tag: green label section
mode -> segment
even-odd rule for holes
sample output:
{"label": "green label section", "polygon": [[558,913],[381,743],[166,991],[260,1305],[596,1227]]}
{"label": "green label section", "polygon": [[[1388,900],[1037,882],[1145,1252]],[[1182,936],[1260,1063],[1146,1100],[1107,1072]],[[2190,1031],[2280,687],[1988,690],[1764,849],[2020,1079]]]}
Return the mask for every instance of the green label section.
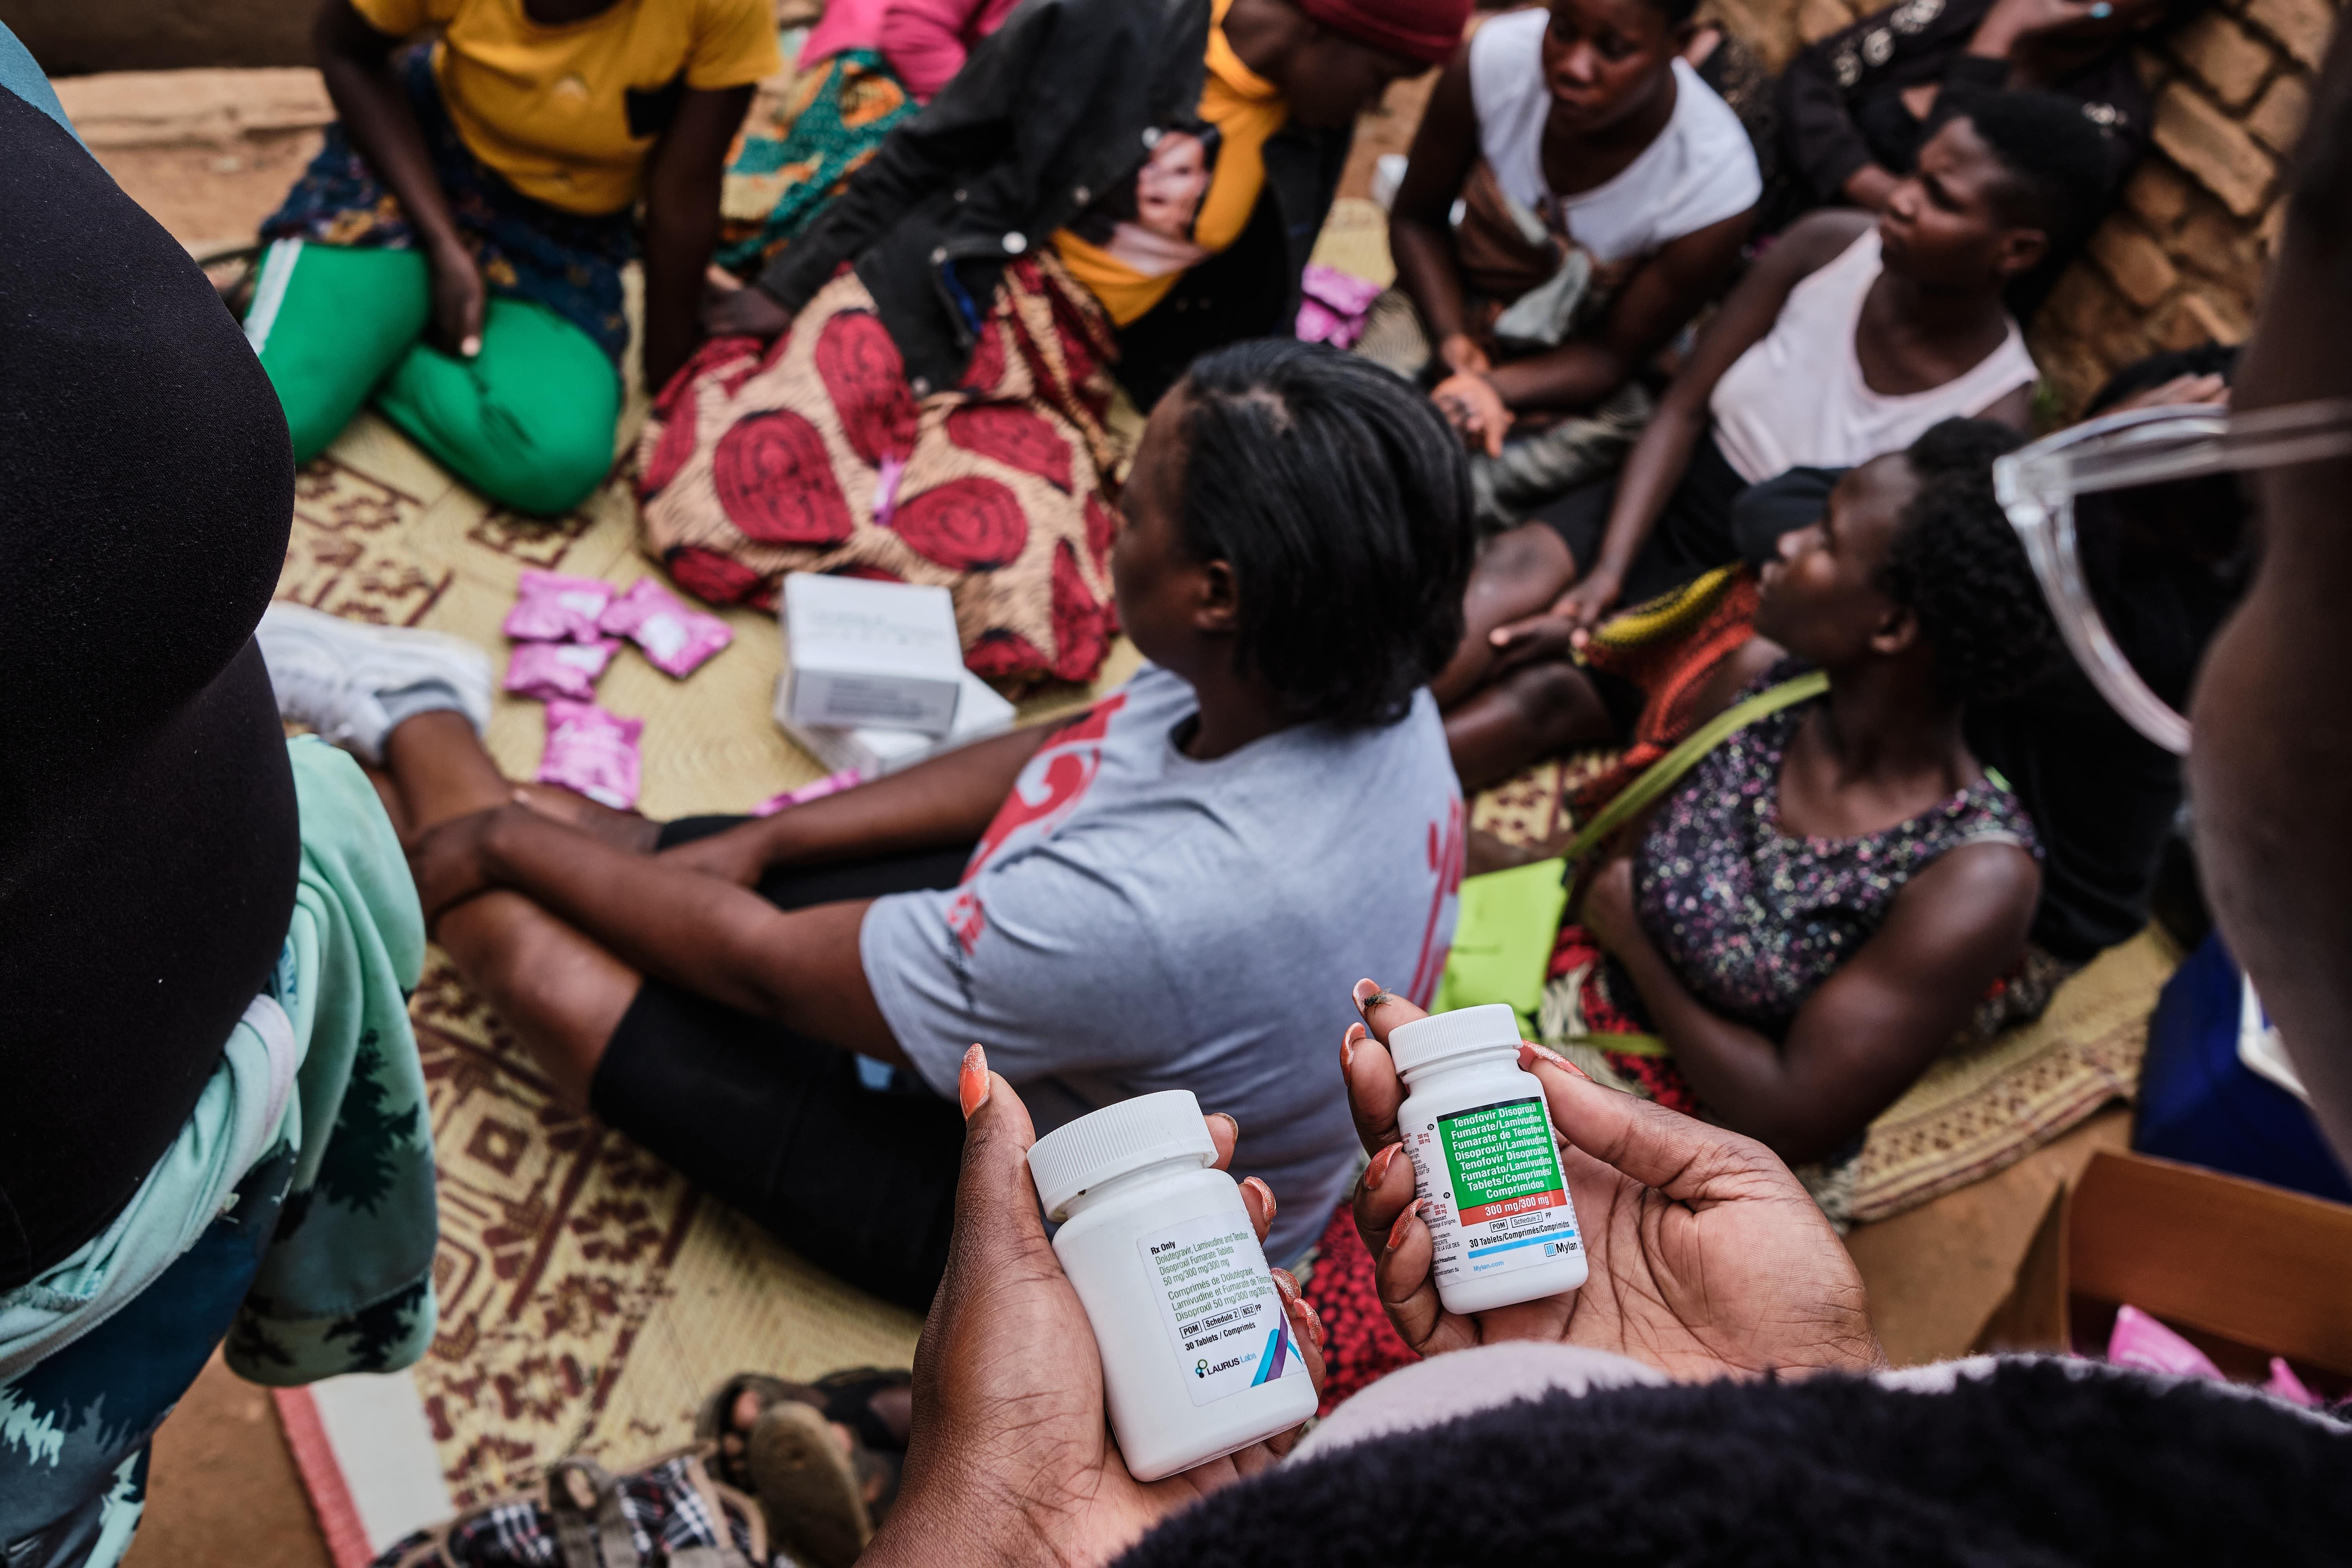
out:
{"label": "green label section", "polygon": [[1539,1097],[1470,1109],[1438,1119],[1437,1126],[1461,1223],[1470,1225],[1507,1215],[1550,1207],[1564,1200],[1564,1182],[1544,1101]]}

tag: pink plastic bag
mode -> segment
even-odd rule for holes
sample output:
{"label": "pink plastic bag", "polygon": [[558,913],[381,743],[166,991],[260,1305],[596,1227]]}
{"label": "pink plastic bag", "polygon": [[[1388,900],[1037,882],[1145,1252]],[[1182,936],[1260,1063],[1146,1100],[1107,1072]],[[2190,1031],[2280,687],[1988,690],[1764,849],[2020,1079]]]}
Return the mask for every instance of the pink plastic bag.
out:
{"label": "pink plastic bag", "polygon": [[517,600],[501,626],[507,637],[519,641],[558,641],[592,642],[599,639],[598,621],[614,599],[615,590],[609,582],[537,570],[526,570],[520,575]]}
{"label": "pink plastic bag", "polygon": [[1302,277],[1302,303],[1295,327],[1295,336],[1303,341],[1326,342],[1341,349],[1351,348],[1361,335],[1370,306],[1383,289],[1381,286],[1322,264],[1309,263]]}
{"label": "pink plastic bag", "polygon": [[675,678],[683,678],[732,641],[732,630],[719,617],[690,610],[656,580],[645,576],[604,608],[597,623],[604,633],[631,637],[640,647],[649,662]]}
{"label": "pink plastic bag", "polygon": [[2159,1321],[2132,1306],[2125,1305],[2119,1308],[2105,1357],[2110,1363],[2161,1374],[2221,1380],[2222,1373],[2202,1352]]}
{"label": "pink plastic bag", "polygon": [[618,650],[619,643],[609,638],[589,643],[554,642],[520,642],[512,651],[503,685],[509,693],[541,700],[569,700],[581,702],[592,701],[595,684]]}
{"label": "pink plastic bag", "polygon": [[592,703],[556,700],[547,702],[547,739],[535,777],[539,783],[569,788],[612,808],[625,810],[635,807],[641,785],[641,763],[638,744],[644,721],[618,717]]}
{"label": "pink plastic bag", "polygon": [[[2119,1307],[2105,1358],[2111,1363],[2162,1374],[2224,1381],[2224,1375],[2216,1364],[2194,1345],[2154,1318],[2127,1304]],[[2262,1387],[2266,1394],[2308,1409],[2321,1407],[2326,1402],[2307,1387],[2283,1358],[2273,1356],[2269,1363],[2269,1376]]]}

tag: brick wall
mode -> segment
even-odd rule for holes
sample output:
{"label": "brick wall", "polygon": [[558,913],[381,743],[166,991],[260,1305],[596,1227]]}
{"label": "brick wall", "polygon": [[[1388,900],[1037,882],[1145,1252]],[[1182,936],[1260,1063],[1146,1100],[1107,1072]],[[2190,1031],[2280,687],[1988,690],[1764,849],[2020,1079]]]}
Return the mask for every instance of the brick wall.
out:
{"label": "brick wall", "polygon": [[[2063,279],[2037,320],[2029,341],[2060,409],[2070,414],[2117,367],[2158,350],[2244,338],[2259,297],[2262,273],[2283,218],[2283,162],[2301,128],[2312,81],[2335,20],[2336,0],[2213,0],[2207,10],[2160,44],[2140,48],[2137,60],[2156,103],[2155,142],[2081,259]],[[1882,7],[1866,0],[1712,0],[1708,12],[1777,67],[1799,47]]]}

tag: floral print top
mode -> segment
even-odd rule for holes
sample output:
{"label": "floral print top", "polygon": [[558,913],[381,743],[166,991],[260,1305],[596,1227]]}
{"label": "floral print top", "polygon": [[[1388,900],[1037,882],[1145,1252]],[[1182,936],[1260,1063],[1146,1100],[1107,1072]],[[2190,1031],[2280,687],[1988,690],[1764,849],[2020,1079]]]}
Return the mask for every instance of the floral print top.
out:
{"label": "floral print top", "polygon": [[[1985,840],[2018,844],[2041,858],[2042,852],[2026,810],[1996,775],[1989,775],[1917,816],[1884,831],[1847,839],[1789,836],[1779,824],[1779,787],[1785,750],[1804,716],[1826,698],[1815,698],[1767,716],[1731,734],[1697,763],[1659,809],[1634,860],[1635,906],[1646,933],[1694,995],[1712,1008],[1779,1038],[1812,992],[1878,930],[1906,881],[1954,847]],[[1786,659],[1742,692],[1743,699],[1803,672],[1802,662]]]}

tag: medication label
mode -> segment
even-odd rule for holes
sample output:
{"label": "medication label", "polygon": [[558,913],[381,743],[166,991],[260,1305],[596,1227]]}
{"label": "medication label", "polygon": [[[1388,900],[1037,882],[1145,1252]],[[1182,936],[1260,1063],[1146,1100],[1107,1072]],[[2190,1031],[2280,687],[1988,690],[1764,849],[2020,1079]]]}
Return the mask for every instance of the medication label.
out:
{"label": "medication label", "polygon": [[1230,1212],[1196,1217],[1139,1238],[1138,1247],[1156,1286],[1155,1295],[1194,1405],[1198,1406],[1278,1378],[1307,1376],[1256,1237],[1246,1220]]}
{"label": "medication label", "polygon": [[1406,1142],[1434,1245],[1433,1277],[1439,1284],[1508,1272],[1582,1251],[1545,1102],[1537,1096],[1465,1109],[1407,1129]]}

